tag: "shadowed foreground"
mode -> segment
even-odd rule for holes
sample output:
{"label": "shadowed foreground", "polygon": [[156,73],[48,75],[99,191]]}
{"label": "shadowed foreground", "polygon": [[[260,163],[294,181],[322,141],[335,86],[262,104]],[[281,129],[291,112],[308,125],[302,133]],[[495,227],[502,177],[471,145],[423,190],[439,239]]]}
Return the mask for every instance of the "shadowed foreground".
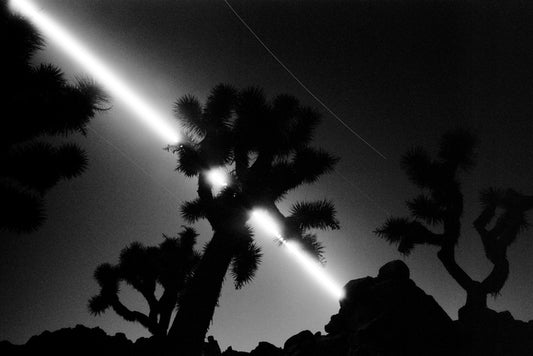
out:
{"label": "shadowed foreground", "polygon": [[[339,312],[332,317],[325,327],[326,335],[306,330],[288,338],[282,348],[261,341],[252,352],[239,352],[230,348],[221,353],[216,342],[210,337],[204,345],[204,356],[226,355],[281,356],[366,355],[533,355],[533,322],[516,321],[509,312],[496,312],[489,309],[476,323],[466,320],[452,321],[434,299],[417,286],[409,277],[410,272],[404,262],[396,260],[388,263],[381,267],[377,276],[360,278],[348,282],[345,287],[346,297],[341,301]],[[129,341],[122,332],[111,337],[99,328],[92,329],[79,325],[74,328],[67,328],[52,332],[46,331],[40,335],[32,337],[25,345],[13,345],[6,341],[0,343],[0,355],[33,355],[42,354],[65,355],[92,355],[96,354],[119,355],[158,355],[162,353],[154,339],[141,338],[134,342]]]}

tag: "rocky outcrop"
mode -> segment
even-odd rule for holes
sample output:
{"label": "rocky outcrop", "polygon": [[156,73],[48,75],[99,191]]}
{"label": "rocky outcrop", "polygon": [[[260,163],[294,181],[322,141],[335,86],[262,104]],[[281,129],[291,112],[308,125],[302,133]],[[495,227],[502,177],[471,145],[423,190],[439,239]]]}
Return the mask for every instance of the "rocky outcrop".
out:
{"label": "rocky outcrop", "polygon": [[255,349],[250,352],[250,356],[284,356],[283,350],[270,343],[262,341],[258,345]]}
{"label": "rocky outcrop", "polygon": [[120,333],[113,336],[107,335],[101,328],[89,328],[82,325],[78,325],[73,328],[66,328],[55,331],[45,331],[39,335],[31,337],[25,345],[0,344],[0,354],[8,356],[15,355],[80,355],[85,356],[101,354],[115,355],[134,354],[134,343],[126,338],[124,334]]}
{"label": "rocky outcrop", "polygon": [[423,292],[409,277],[409,268],[401,261],[392,261],[383,266],[376,277],[366,277],[350,281],[344,286],[345,296],[341,301],[339,313],[332,316],[330,321],[325,327],[327,335],[317,336],[309,332],[303,332],[288,339],[284,347],[286,354],[291,356],[304,355],[322,356],[326,355],[448,355],[456,353],[458,345],[458,338],[452,321],[432,297]]}
{"label": "rocky outcrop", "polygon": [[345,298],[341,300],[339,312],[331,317],[330,321],[325,327],[327,335],[314,334],[309,331],[303,331],[291,337],[285,342],[284,349],[285,355],[296,356],[304,355],[309,356],[337,355],[342,356],[371,356],[429,355],[498,356],[502,355],[517,356],[533,355],[533,320],[527,323],[513,318],[509,312],[499,313],[489,309],[477,310],[468,310],[463,307],[460,311],[460,320],[453,322],[440,306],[411,280],[408,267],[402,261],[396,260],[388,263],[381,267],[377,277],[366,277],[350,281],[344,286]]}

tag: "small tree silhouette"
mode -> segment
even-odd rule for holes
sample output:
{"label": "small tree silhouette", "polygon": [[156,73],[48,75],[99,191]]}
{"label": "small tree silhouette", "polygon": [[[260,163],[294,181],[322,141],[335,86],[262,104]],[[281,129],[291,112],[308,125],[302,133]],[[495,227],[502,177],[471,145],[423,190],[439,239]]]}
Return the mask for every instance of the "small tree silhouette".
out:
{"label": "small tree silhouette", "polygon": [[[179,302],[179,298],[192,274],[200,258],[200,254],[193,249],[198,234],[191,228],[185,228],[175,237],[168,237],[164,235],[164,241],[156,247],[146,247],[136,241],[121,251],[119,264],[115,265],[105,263],[98,266],[95,271],[94,276],[100,287],[100,293],[90,299],[88,307],[91,313],[97,315],[102,313],[111,307],[115,312],[127,321],[138,322],[149,330],[155,336],[166,336],[172,314]],[[149,309],[148,315],[138,311],[131,310],[122,303],[119,298],[120,282],[125,282],[141,294],[147,302]],[[156,288],[158,284],[162,287],[162,295],[157,299]]]}
{"label": "small tree silhouette", "polygon": [[[498,295],[507,279],[509,272],[509,263],[506,255],[508,247],[515,241],[518,234],[527,228],[526,212],[533,208],[533,196],[524,196],[511,189],[504,190],[491,188],[481,191],[480,198],[483,210],[473,224],[481,238],[486,256],[493,265],[492,272],[482,281],[475,281],[457,264],[455,257],[455,247],[461,234],[461,219],[463,211],[463,197],[458,176],[460,170],[467,171],[474,166],[473,151],[475,144],[474,136],[466,130],[458,129],[447,133],[442,137],[438,159],[431,159],[427,152],[418,146],[405,154],[402,161],[402,167],[412,182],[424,192],[406,203],[411,213],[411,218],[390,217],[384,225],[375,231],[380,236],[392,243],[398,244],[398,250],[407,256],[415,246],[421,244],[439,246],[438,257],[450,275],[467,293],[466,305],[460,310],[459,318],[468,313],[475,315],[487,309],[487,295]],[[440,226],[442,232],[434,232],[430,226]],[[495,223],[489,228],[494,219]]]}
{"label": "small tree silhouette", "polygon": [[[181,123],[189,134],[189,141],[168,149],[178,155],[178,170],[189,177],[198,177],[198,198],[182,205],[182,216],[190,222],[206,218],[215,232],[205,251],[169,333],[173,346],[185,355],[199,355],[219,298],[225,275],[230,270],[237,289],[252,279],[259,265],[261,253],[253,238],[253,233],[247,225],[251,210],[255,207],[266,209],[279,223],[284,238],[294,240],[317,258],[322,259],[322,247],[311,230],[316,229],[338,228],[333,204],[327,200],[295,203],[287,216],[283,215],[277,206],[287,193],[301,185],[316,182],[321,175],[332,170],[338,160],[327,152],[311,147],[312,135],[320,120],[319,114],[310,108],[300,106],[297,99],[289,95],[279,95],[269,102],[260,88],[250,88],[238,91],[229,85],[219,85],[214,87],[203,106],[197,98],[187,95],[177,101],[176,110]],[[229,184],[219,194],[215,194],[207,179],[208,170],[223,166],[228,172]]]}
{"label": "small tree silhouette", "polygon": [[97,87],[87,80],[81,80],[75,85],[68,84],[60,69],[50,64],[31,66],[30,61],[35,52],[43,47],[43,40],[31,25],[25,20],[11,13],[7,7],[7,1],[1,1],[0,6],[0,45],[3,49],[0,64],[2,71],[2,93],[0,100],[2,107],[2,116],[0,122],[0,228],[18,232],[29,232],[38,228],[44,221],[43,195],[62,179],[70,179],[81,174],[87,165],[87,159],[83,150],[75,144],[69,143],[55,146],[42,140],[44,135],[60,135],[64,136],[75,133],[85,134],[86,126],[100,108],[99,104],[105,101],[104,95]]}

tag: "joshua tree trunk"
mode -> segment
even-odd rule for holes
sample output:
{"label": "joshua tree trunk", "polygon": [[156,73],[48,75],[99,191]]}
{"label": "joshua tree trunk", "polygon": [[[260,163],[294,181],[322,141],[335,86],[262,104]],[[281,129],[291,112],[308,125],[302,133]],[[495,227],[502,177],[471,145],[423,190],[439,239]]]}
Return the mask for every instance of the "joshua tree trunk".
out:
{"label": "joshua tree trunk", "polygon": [[466,291],[467,295],[466,303],[459,313],[460,319],[465,312],[472,313],[481,312],[487,308],[487,296],[490,294],[495,294],[499,292],[507,279],[509,272],[509,264],[506,255],[506,248],[498,245],[497,249],[492,248],[487,251],[496,251],[492,253],[487,253],[489,259],[493,264],[493,268],[490,274],[481,282],[473,280],[457,263],[455,259],[454,245],[445,243],[437,255],[448,272],[457,283]]}
{"label": "joshua tree trunk", "polygon": [[506,281],[509,271],[509,265],[507,259],[504,257],[492,260],[494,266],[492,271],[483,282],[474,281],[457,263],[455,259],[454,247],[444,245],[437,255],[448,272],[452,277],[467,293],[467,300],[465,306],[474,309],[483,309],[487,307],[487,295],[493,293],[497,293]]}
{"label": "joshua tree trunk", "polygon": [[230,237],[221,233],[215,232],[213,237],[206,249],[189,287],[180,300],[180,306],[172,326],[169,331],[168,338],[169,345],[168,349],[171,353],[187,356],[201,356],[204,339],[209,328],[214,311],[218,301],[225,275],[230,265],[233,255],[233,249]]}
{"label": "joshua tree trunk", "polygon": [[444,245],[438,253],[438,257],[448,272],[455,281],[466,291],[467,291],[471,288],[473,281],[468,275],[457,263],[455,259],[454,246]]}

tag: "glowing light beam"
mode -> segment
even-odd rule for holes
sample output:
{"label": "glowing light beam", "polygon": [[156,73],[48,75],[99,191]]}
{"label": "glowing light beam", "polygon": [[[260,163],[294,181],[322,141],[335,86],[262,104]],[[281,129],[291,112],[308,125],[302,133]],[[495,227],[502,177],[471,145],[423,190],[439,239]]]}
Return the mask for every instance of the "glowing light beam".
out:
{"label": "glowing light beam", "polygon": [[[101,85],[118,98],[123,101],[138,118],[169,144],[179,143],[180,138],[176,129],[169,124],[170,119],[152,107],[123,80],[118,76],[102,61],[98,58],[85,46],[58,23],[46,14],[30,1],[26,0],[10,0],[11,9],[28,18],[42,33],[48,37],[69,56],[87,70],[95,79]],[[341,299],[344,294],[343,290],[325,271],[321,266],[308,255],[295,243],[284,239],[277,224],[265,211],[254,210],[251,219],[268,232],[274,234],[278,239],[313,278],[336,299]],[[215,187],[223,187],[227,185],[227,179],[223,171],[219,169],[214,169],[208,173],[208,178]]]}
{"label": "glowing light beam", "polygon": [[321,286],[338,301],[344,297],[344,291],[342,287],[329,276],[321,265],[305,252],[301,248],[298,244],[292,241],[288,241],[282,237],[278,224],[275,221],[265,210],[254,210],[251,215],[250,221],[256,224],[267,232],[274,235],[287,249],[296,260],[315,280]]}
{"label": "glowing light beam", "polygon": [[69,56],[78,63],[93,76],[95,80],[111,94],[123,101],[134,114],[146,125],[161,137],[167,144],[174,144],[179,142],[180,138],[176,129],[169,124],[171,118],[159,112],[150,105],[138,94],[133,90],[131,86],[118,76],[102,61],[98,58],[84,45],[57,22],[45,13],[29,0],[11,0],[10,5],[11,9],[29,19],[38,29],[58,46]]}

